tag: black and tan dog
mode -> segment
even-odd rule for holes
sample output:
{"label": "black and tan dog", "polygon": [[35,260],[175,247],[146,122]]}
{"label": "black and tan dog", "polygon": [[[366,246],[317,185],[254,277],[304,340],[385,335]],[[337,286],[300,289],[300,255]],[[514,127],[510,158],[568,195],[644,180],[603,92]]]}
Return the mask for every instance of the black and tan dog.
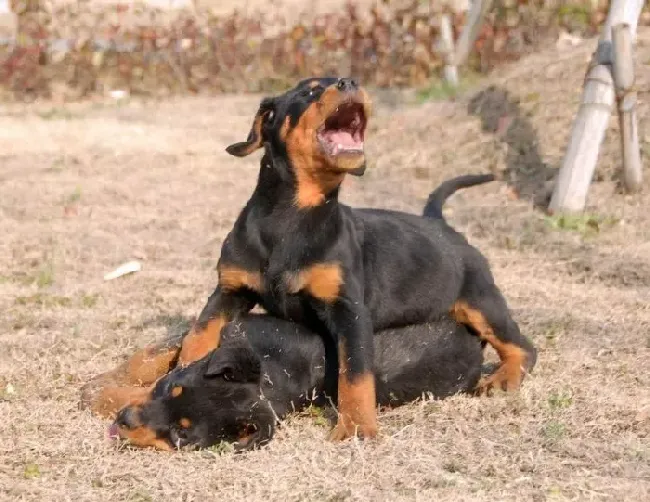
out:
{"label": "black and tan dog", "polygon": [[[361,175],[365,170],[364,137],[371,106],[367,93],[351,79],[323,78],[303,80],[291,91],[262,101],[246,141],[227,147],[230,154],[242,157],[264,147],[257,186],[222,245],[218,268],[219,283],[183,343],[177,361],[172,351],[154,356],[149,367],[153,373],[164,368],[157,363],[186,366],[219,346],[224,325],[259,305],[274,316],[303,324],[324,337],[327,357],[326,385],[338,388],[339,421],[329,437],[340,440],[356,434],[366,437],[376,436],[375,383],[372,373],[373,351],[373,331],[427,322],[448,312],[495,348],[502,362],[498,370],[479,384],[482,390],[519,388],[523,372],[531,370],[537,357],[534,347],[519,331],[495,282],[486,259],[441,218],[441,206],[435,197],[426,207],[422,216],[376,209],[354,209],[338,202],[339,188],[346,174]],[[126,363],[123,369],[130,378],[148,366]],[[147,357],[146,351],[133,357],[136,363]]]}
{"label": "black and tan dog", "polygon": [[[290,412],[299,411],[310,405],[328,406],[329,402],[324,392],[325,352],[322,338],[298,324],[263,315],[251,314],[225,327],[220,347],[187,367],[174,370],[157,382],[150,400],[143,404],[126,407],[120,411],[111,429],[111,434],[127,440],[135,446],[172,450],[177,447],[209,447],[221,441],[234,442],[237,451],[252,449],[266,443],[273,437],[277,418],[282,418]],[[480,377],[483,359],[481,341],[463,326],[447,317],[435,322],[376,333],[374,340],[374,369],[378,405],[395,407],[416,399],[427,393],[437,399],[473,390]]]}

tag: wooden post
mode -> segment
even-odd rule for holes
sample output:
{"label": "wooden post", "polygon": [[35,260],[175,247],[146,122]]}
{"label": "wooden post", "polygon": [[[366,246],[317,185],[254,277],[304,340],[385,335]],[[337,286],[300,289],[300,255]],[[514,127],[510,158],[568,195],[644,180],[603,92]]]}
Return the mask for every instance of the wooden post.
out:
{"label": "wooden post", "polygon": [[613,63],[612,70],[616,92],[623,158],[623,177],[626,190],[631,193],[640,191],[642,184],[642,170],[638,135],[636,106],[637,94],[634,88],[634,65],[632,35],[629,24],[618,24],[612,28],[612,43]]}
{"label": "wooden post", "polygon": [[457,42],[456,48],[455,61],[456,66],[461,66],[465,64],[474,46],[485,17],[491,8],[494,0],[473,0],[471,8],[468,14],[468,20]]}
{"label": "wooden post", "polygon": [[441,50],[445,64],[444,69],[444,78],[447,83],[453,87],[458,87],[458,76],[457,67],[455,61],[455,57],[453,33],[453,28],[450,13],[442,13],[440,20],[440,30]]}
{"label": "wooden post", "polygon": [[549,207],[551,212],[559,211],[576,212],[584,209],[588,189],[591,182],[598,158],[599,149],[605,134],[611,114],[611,110],[614,100],[614,93],[611,73],[606,65],[597,65],[591,69],[586,78],[581,105],[573,125],[569,143]]}
{"label": "wooden post", "polygon": [[596,52],[585,80],[581,105],[574,122],[569,142],[549,206],[549,212],[578,212],[585,209],[587,193],[596,167],[600,148],[611,114],[611,110],[614,100],[614,88],[610,66],[612,58],[612,26],[622,23],[630,25],[630,34],[635,34],[644,0],[612,0],[607,20],[603,28]]}

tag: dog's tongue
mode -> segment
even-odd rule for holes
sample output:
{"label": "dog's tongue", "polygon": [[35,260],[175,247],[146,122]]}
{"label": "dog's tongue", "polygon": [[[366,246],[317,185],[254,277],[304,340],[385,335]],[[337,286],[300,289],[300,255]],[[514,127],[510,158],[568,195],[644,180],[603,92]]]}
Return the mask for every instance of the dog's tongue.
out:
{"label": "dog's tongue", "polygon": [[118,428],[116,424],[112,424],[108,429],[107,434],[109,439],[110,439],[114,440],[119,438],[119,433]]}
{"label": "dog's tongue", "polygon": [[328,140],[333,143],[341,145],[344,147],[353,148],[357,146],[358,142],[354,140],[353,136],[350,132],[343,130],[335,130],[327,133]]}
{"label": "dog's tongue", "polygon": [[355,140],[352,134],[345,130],[334,130],[330,131],[326,131],[323,137],[331,144],[332,152],[335,155],[343,151],[350,150],[361,150],[363,146],[362,142]]}

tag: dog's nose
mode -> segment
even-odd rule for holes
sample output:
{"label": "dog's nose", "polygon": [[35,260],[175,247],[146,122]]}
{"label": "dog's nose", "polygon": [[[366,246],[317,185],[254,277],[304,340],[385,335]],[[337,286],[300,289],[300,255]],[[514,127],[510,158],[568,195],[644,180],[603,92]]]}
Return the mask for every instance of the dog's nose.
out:
{"label": "dog's nose", "polygon": [[341,78],[337,83],[337,87],[340,91],[344,92],[356,90],[358,87],[357,81],[351,78]]}
{"label": "dog's nose", "polygon": [[128,429],[132,429],[138,427],[141,423],[139,414],[139,410],[131,406],[130,406],[119,411],[115,420],[115,424],[120,427]]}

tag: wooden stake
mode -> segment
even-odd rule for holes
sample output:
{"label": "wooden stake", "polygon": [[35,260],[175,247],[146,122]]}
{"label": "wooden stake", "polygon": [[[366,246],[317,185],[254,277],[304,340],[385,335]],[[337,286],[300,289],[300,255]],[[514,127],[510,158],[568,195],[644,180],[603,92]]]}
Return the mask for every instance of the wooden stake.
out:
{"label": "wooden stake", "polygon": [[[629,25],[633,40],[644,0],[612,0],[608,17],[602,31],[600,39],[585,81],[581,105],[575,120],[567,149],[549,206],[549,212],[578,212],[584,210],[587,194],[597,163],[600,146],[607,128],[614,99],[614,87],[610,67],[612,59],[612,27],[622,23]],[[635,128],[627,127],[628,131],[634,130],[636,135]]]}
{"label": "wooden stake", "polygon": [[445,64],[444,69],[444,78],[447,83],[454,87],[458,87],[458,76],[457,67],[455,61],[455,55],[452,23],[450,14],[445,13],[441,15],[440,26],[441,50]]}
{"label": "wooden stake", "polygon": [[581,105],[573,125],[569,143],[549,207],[551,212],[560,211],[580,211],[584,209],[587,192],[595,170],[600,146],[604,137],[608,124],[614,99],[614,92],[611,74],[608,67],[604,65],[597,65],[591,69],[586,78]]}
{"label": "wooden stake", "polygon": [[634,65],[632,33],[628,24],[618,24],[612,28],[612,46],[613,64],[612,69],[616,91],[623,157],[623,177],[626,190],[631,193],[638,192],[642,185],[642,169],[638,135],[636,106],[637,96],[634,86]]}
{"label": "wooden stake", "polygon": [[474,0],[469,13],[467,22],[457,42],[455,60],[455,65],[460,66],[464,65],[470,54],[477,38],[485,17],[491,8],[494,0]]}

